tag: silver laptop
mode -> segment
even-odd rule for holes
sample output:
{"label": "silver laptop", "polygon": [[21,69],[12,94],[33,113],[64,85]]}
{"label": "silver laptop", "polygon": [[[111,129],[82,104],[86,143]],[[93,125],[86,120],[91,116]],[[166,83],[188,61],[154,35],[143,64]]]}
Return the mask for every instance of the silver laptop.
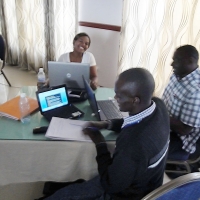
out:
{"label": "silver laptop", "polygon": [[62,62],[48,61],[48,69],[49,83],[50,87],[59,85],[64,84],[66,84],[67,88],[68,89],[77,91],[84,90],[85,87],[84,84],[82,76],[89,82],[90,81],[89,77],[90,71],[90,65],[85,63],[72,63],[74,62],[66,63]]}

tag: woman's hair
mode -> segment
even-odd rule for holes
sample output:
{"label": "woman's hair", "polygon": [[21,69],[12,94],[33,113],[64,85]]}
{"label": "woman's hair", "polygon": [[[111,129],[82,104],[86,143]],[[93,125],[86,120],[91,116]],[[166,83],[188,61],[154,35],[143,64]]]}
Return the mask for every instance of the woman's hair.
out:
{"label": "woman's hair", "polygon": [[83,32],[82,33],[78,33],[74,38],[73,43],[81,37],[84,37],[85,36],[89,38],[89,45],[87,46],[90,46],[91,40],[88,34],[87,34]]}

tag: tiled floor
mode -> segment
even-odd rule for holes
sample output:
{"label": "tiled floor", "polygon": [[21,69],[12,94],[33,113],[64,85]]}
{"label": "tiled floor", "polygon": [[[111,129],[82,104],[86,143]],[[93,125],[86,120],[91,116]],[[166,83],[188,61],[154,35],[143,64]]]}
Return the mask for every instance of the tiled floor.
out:
{"label": "tiled floor", "polygon": [[35,72],[31,71],[22,70],[19,68],[15,66],[5,66],[3,70],[10,83],[11,83],[11,88],[8,84],[6,80],[3,75],[2,73],[0,76],[0,103],[3,103],[15,96],[19,93],[19,90],[21,86],[27,86],[36,85],[37,81],[37,75]]}
{"label": "tiled floor", "polygon": [[[22,70],[15,66],[7,66],[3,69],[7,77],[11,84],[11,87],[8,86],[8,84],[3,76],[4,75],[0,75],[0,104],[15,96],[19,93],[19,88],[22,86],[29,86],[36,85],[37,79],[37,75],[35,72],[27,71]],[[41,182],[37,182],[39,183],[24,183],[8,185],[1,187],[0,188],[0,200],[32,200],[36,198],[39,198],[42,194],[43,184],[45,183]],[[165,173],[164,179],[164,183],[170,181],[170,180]]]}
{"label": "tiled floor", "polygon": [[[37,80],[37,76],[36,72],[32,71],[23,70],[16,66],[5,66],[3,70],[6,75],[12,86],[13,87],[19,87],[25,85],[29,86],[34,85],[36,85]],[[2,83],[2,82],[6,85],[8,85],[6,81],[1,79],[0,78],[0,83]]]}

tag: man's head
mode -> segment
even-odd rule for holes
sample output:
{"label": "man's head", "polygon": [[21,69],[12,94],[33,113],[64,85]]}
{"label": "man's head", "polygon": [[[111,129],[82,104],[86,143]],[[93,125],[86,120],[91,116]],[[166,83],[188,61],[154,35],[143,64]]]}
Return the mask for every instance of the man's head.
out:
{"label": "man's head", "polygon": [[151,104],[151,99],[154,91],[155,85],[155,83],[153,77],[150,72],[145,69],[141,68],[132,68],[130,69],[125,71],[120,74],[115,84],[115,94],[116,92],[115,99],[117,100],[119,107],[120,111],[129,112],[131,116],[132,115],[136,114],[144,110],[150,106]]}
{"label": "man's head", "polygon": [[199,56],[198,52],[194,46],[189,45],[185,45],[176,49],[176,50],[173,56],[173,61],[171,65],[172,65],[174,74],[179,77],[182,78],[186,76],[196,69],[198,66],[198,62]]}

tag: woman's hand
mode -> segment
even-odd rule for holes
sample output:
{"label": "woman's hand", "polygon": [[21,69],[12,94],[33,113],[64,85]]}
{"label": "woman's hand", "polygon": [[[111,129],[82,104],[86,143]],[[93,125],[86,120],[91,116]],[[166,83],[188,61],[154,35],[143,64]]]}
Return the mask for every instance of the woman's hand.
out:
{"label": "woman's hand", "polygon": [[98,83],[96,79],[98,78],[94,78],[90,81],[90,85],[93,90],[96,90],[98,86]]}
{"label": "woman's hand", "polygon": [[95,66],[90,66],[90,78],[91,82],[90,80],[90,85],[93,90],[96,90],[98,86],[97,70],[97,67]]}

